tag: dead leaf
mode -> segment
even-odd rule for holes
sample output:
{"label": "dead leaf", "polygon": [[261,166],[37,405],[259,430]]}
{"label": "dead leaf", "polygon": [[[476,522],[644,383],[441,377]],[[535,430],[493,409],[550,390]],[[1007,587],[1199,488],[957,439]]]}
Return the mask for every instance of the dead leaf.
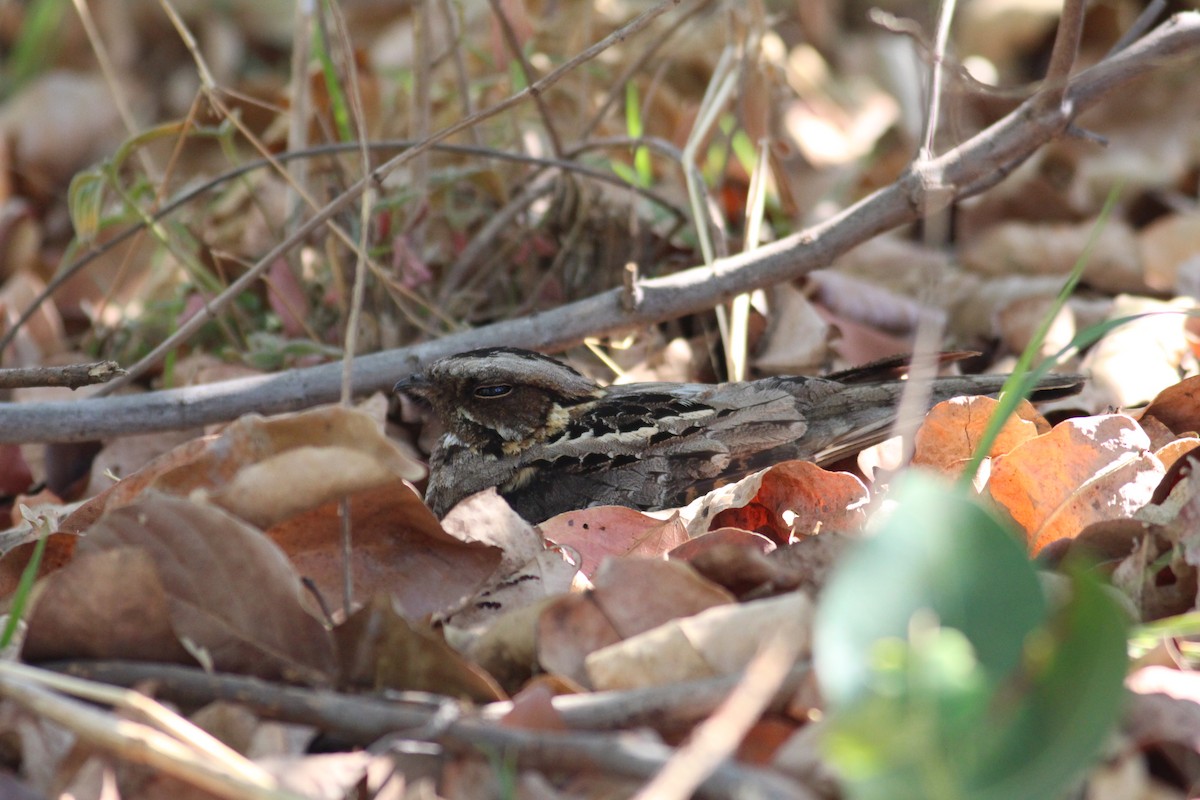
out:
{"label": "dead leaf", "polygon": [[703,535],[672,551],[669,557],[688,563],[703,577],[739,597],[766,584],[789,580],[767,557],[768,552],[775,549],[774,543],[762,536],[737,529],[724,528]]}
{"label": "dead leaf", "polygon": [[66,659],[125,659],[187,664],[196,663],[179,641],[172,627],[168,596],[153,559],[148,552],[135,546],[113,548],[85,553],[45,580],[40,588],[28,620],[29,626],[22,648],[22,659],[30,663]]}
{"label": "dead leaf", "polygon": [[605,560],[596,576],[592,595],[600,609],[622,637],[632,636],[672,618],[694,614],[711,607],[732,602],[733,598],[728,592],[704,579],[689,566],[680,562],[631,558]]}
{"label": "dead leaf", "polygon": [[[993,226],[970,240],[960,254],[961,263],[968,269],[986,275],[1065,275],[1069,273],[1096,228],[1094,221],[1089,220],[1076,224],[1049,224],[1038,222],[1006,222]],[[1092,286],[1113,292],[1146,291],[1137,241],[1129,225],[1113,217],[1098,232],[1098,239],[1085,268],[1084,277]]]}
{"label": "dead leaf", "polygon": [[691,504],[682,513],[693,536],[710,529],[732,527],[759,533],[779,544],[786,544],[796,538],[828,530],[858,530],[865,520],[865,506],[869,498],[867,489],[859,479],[848,473],[828,471],[809,462],[787,461],[718,489]]}
{"label": "dead leaf", "polygon": [[1200,432],[1200,376],[1192,376],[1162,389],[1142,412],[1142,417],[1152,417],[1163,424],[1178,436],[1187,433]]}
{"label": "dead leaf", "polygon": [[586,658],[586,669],[592,686],[597,690],[628,689],[729,674],[744,668],[769,638],[782,634],[799,645],[802,659],[809,652],[813,609],[811,601],[803,593],[793,592],[779,597],[739,604],[718,606],[693,616],[674,620],[591,654]]}
{"label": "dead leaf", "polygon": [[772,322],[766,336],[766,344],[753,360],[758,369],[770,374],[807,374],[822,367],[827,359],[828,341],[830,337],[830,326],[806,295],[787,282],[772,288],[769,298]]}
{"label": "dead leaf", "polygon": [[1024,532],[1033,553],[1057,539],[1072,538],[1091,522],[1131,516],[1151,500],[1154,490],[1166,470],[1149,450],[1149,440],[1136,422],[1126,415],[1111,414],[1068,420],[1054,427],[1051,432],[1027,441],[993,462],[987,491],[993,500],[1007,511]]}
{"label": "dead leaf", "polygon": [[584,686],[588,685],[588,676],[584,666],[586,658],[592,652],[619,641],[622,637],[591,594],[569,594],[552,599],[539,614],[536,621],[536,661],[546,671],[566,677]]}
{"label": "dead leaf", "polygon": [[264,418],[253,415],[235,421],[211,444],[205,455],[196,463],[163,475],[155,482],[158,489],[183,495],[199,488],[217,504],[257,526],[267,528],[288,517],[316,507],[346,494],[392,482],[397,478],[416,480],[424,477],[425,468],[384,435],[378,424],[362,411],[332,405],[293,414]]}
{"label": "dead leaf", "polygon": [[1150,314],[1125,323],[1109,332],[1088,351],[1080,370],[1090,376],[1088,388],[1100,403],[1091,407],[1113,406],[1128,407],[1147,403],[1167,388],[1177,384],[1181,366],[1189,349],[1183,330],[1185,317],[1183,312],[1196,306],[1195,299],[1180,297],[1166,302],[1148,298],[1123,295],[1116,298],[1107,318],[1113,320],[1140,314]]}
{"label": "dead leaf", "polygon": [[[465,542],[446,534],[412,487],[400,480],[351,494],[347,499],[351,523],[351,572],[355,597],[359,602],[382,593],[393,597],[406,618],[416,621],[454,608],[486,584],[496,572],[502,558],[499,549],[482,544]],[[328,604],[340,607],[343,581],[341,503],[336,500],[286,519],[267,531],[267,535],[282,549],[300,574],[311,582]]]}
{"label": "dead leaf", "polygon": [[[954,477],[960,474],[967,461],[973,456],[998,404],[994,398],[978,396],[954,398],[937,404],[929,413],[915,435],[912,465],[932,468],[946,475]],[[1038,435],[1038,425],[1033,421],[1041,417],[1029,402],[1023,400],[1016,413],[1005,422],[988,455],[994,457],[1007,453],[1020,444]]]}
{"label": "dead leaf", "polygon": [[1181,285],[1181,266],[1198,255],[1197,243],[1200,239],[1200,212],[1194,211],[1166,215],[1153,221],[1138,233],[1138,241],[1147,285],[1159,292],[1174,292],[1185,293],[1189,287]]}
{"label": "dead leaf", "polygon": [[327,683],[333,671],[333,652],[329,637],[323,626],[305,610],[300,579],[281,551],[262,533],[220,509],[189,500],[148,492],[135,503],[107,512],[90,530],[79,546],[80,555],[130,548],[141,550],[151,558],[166,594],[171,624],[179,640],[194,653],[202,651],[215,669],[271,679]]}
{"label": "dead leaf", "polygon": [[371,690],[424,691],[454,697],[460,697],[483,703],[505,699],[504,693],[494,679],[477,666],[470,663],[448,645],[441,636],[424,625],[409,623],[387,597],[378,595],[334,631],[340,662],[340,683]]}
{"label": "dead leaf", "polygon": [[570,548],[580,554],[580,570],[590,579],[606,557],[634,556],[651,557],[660,556],[688,540],[687,531],[677,515],[661,520],[629,508],[618,506],[599,506],[580,510],[565,512],[541,523],[538,527],[544,537],[561,546]]}

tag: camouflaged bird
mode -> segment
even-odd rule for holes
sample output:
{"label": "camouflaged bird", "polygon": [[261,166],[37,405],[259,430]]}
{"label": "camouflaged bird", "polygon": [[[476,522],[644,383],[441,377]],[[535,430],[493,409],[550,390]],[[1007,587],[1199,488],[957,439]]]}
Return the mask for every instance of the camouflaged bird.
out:
{"label": "camouflaged bird", "polygon": [[[536,523],[562,512],[594,505],[616,504],[649,511],[679,506],[722,484],[787,459],[828,463],[886,438],[905,382],[879,379],[871,370],[850,370],[825,378],[781,377],[717,384],[643,383],[603,387],[565,364],[541,354],[513,348],[489,348],[445,357],[396,384],[395,390],[427,402],[446,429],[431,452],[426,502],[440,518],[466,496],[493,486],[524,519]],[[961,395],[997,394],[1006,376],[938,377],[931,382],[931,404]],[[1039,383],[1040,397],[1059,396],[1079,390],[1079,376],[1050,375]]]}

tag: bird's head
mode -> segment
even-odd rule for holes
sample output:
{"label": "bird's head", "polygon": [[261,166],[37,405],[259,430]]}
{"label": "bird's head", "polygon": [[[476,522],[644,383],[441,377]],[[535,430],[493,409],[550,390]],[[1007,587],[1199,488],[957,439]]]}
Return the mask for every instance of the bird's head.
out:
{"label": "bird's head", "polygon": [[497,456],[514,453],[561,430],[569,419],[569,409],[599,397],[600,386],[565,364],[541,354],[514,348],[490,348],[461,353],[435,361],[423,370],[397,383],[394,390],[425,401],[450,434],[472,449]]}

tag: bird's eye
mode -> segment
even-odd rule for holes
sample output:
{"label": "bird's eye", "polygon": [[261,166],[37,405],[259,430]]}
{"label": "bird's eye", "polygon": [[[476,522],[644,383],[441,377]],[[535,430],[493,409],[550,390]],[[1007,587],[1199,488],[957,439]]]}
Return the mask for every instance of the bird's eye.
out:
{"label": "bird's eye", "polygon": [[486,385],[477,387],[474,392],[476,397],[487,399],[492,399],[502,397],[512,392],[512,386],[503,384],[495,384],[493,385]]}

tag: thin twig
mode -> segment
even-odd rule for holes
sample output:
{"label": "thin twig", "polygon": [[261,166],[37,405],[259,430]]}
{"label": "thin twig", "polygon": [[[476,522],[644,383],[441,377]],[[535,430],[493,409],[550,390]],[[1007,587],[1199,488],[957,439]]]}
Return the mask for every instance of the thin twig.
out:
{"label": "thin twig", "polygon": [[126,373],[116,361],[101,361],[97,362],[59,366],[42,366],[0,369],[0,389],[8,389],[34,387],[63,387],[75,389],[85,386],[104,383]]}
{"label": "thin twig", "polygon": [[[236,701],[267,718],[314,726],[352,743],[366,745],[390,733],[401,732],[408,738],[426,738],[462,754],[501,753],[511,754],[520,766],[562,772],[594,769],[638,779],[648,779],[661,769],[676,751],[653,740],[620,734],[575,731],[533,732],[500,727],[495,718],[511,706],[484,709],[485,716],[463,714],[437,725],[429,724],[446,705],[446,697],[412,692],[385,699],[273,684],[255,678],[207,673],[197,668],[133,662],[74,662],[47,666],[72,674],[127,687],[152,680],[160,697],[187,707],[199,707],[220,699]],[[742,676],[737,675],[635,691],[598,693],[598,698],[554,698],[554,704],[570,725],[573,705],[597,719],[596,707],[646,708],[635,718],[653,722],[646,711],[668,707],[662,698],[690,703],[692,713],[706,714],[715,709]],[[741,797],[802,799],[816,796],[809,789],[772,773],[735,764],[721,764],[700,785],[696,796],[717,799]],[[790,672],[772,698],[775,703],[785,702],[806,670],[798,667]],[[708,698],[703,708],[691,701],[692,695]]]}
{"label": "thin twig", "polygon": [[1064,0],[1055,38],[1042,90],[1037,97],[1042,109],[1054,107],[1065,101],[1071,71],[1077,58],[1083,28],[1085,13],[1085,0]]}
{"label": "thin twig", "polygon": [[[508,16],[499,0],[488,0],[491,10],[499,25],[510,53],[520,66],[525,82],[531,85],[535,83],[535,72],[527,57]],[[554,121],[553,115],[541,92],[533,94],[533,101],[542,121],[553,155],[557,158],[562,158],[563,146]]]}

